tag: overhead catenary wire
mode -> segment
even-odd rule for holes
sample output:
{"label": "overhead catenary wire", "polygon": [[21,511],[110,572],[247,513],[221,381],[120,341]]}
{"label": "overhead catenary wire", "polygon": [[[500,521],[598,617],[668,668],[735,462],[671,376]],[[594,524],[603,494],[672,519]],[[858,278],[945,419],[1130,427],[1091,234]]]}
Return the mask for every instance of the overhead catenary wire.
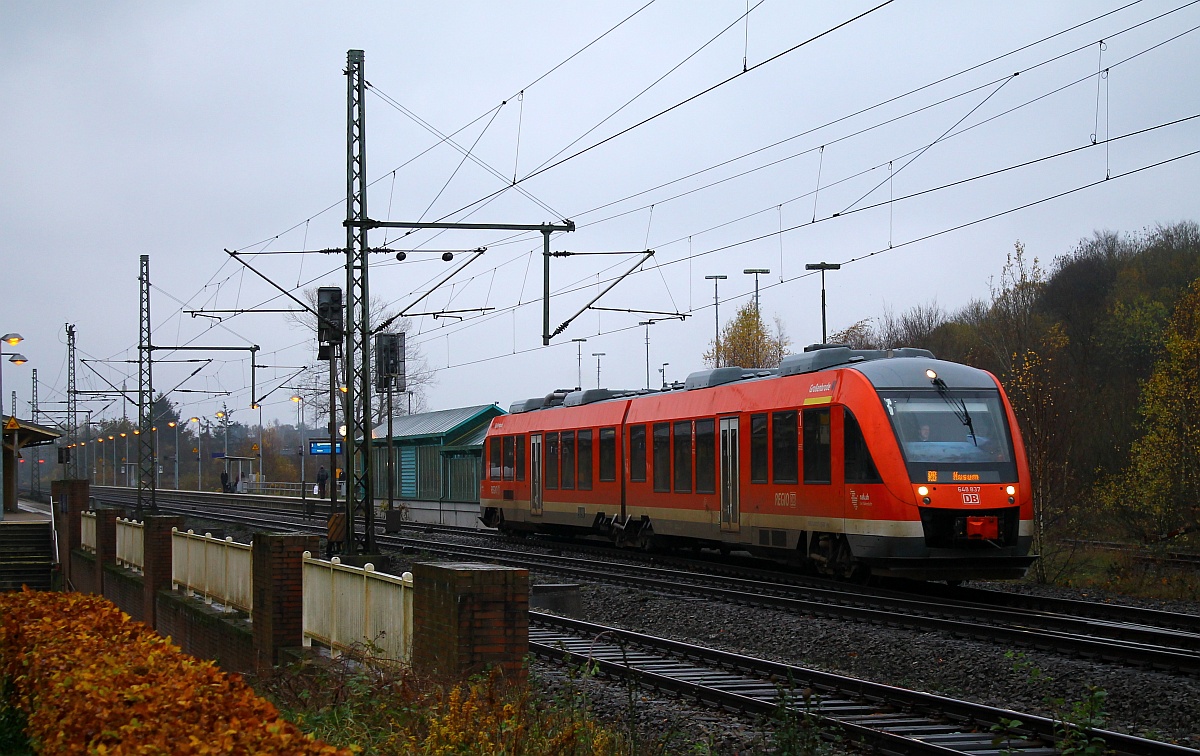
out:
{"label": "overhead catenary wire", "polygon": [[[1194,150],[1101,179],[1084,184],[1016,206],[949,227],[887,247],[883,247],[868,253],[848,258],[839,264],[845,266],[923,242],[1024,210],[1149,170],[1200,155],[1200,150]],[[532,346],[522,350],[516,350],[511,353],[478,358],[454,364],[447,364],[446,369],[459,368],[484,364],[516,355],[522,355],[569,345],[569,341],[556,344]],[[781,282],[767,284],[761,289],[770,289],[816,275],[815,271],[796,275]],[[599,335],[608,335],[638,329],[638,325],[631,324],[596,333]],[[723,303],[752,294],[752,291],[726,297],[719,301]],[[705,304],[695,310],[705,310],[713,304]]]}
{"label": "overhead catenary wire", "polygon": [[[1111,143],[1111,140],[1104,140],[1106,151]],[[782,227],[779,233],[779,238],[782,239],[782,234],[783,232]],[[531,256],[526,255],[527,262],[532,259]],[[775,207],[781,208],[783,206],[780,204],[776,204]],[[782,226],[782,221],[779,225]],[[690,255],[689,257],[689,263],[690,261]],[[1127,5],[1123,7],[1128,7]],[[496,269],[493,269],[493,273],[494,271]],[[306,230],[307,233],[307,227]],[[665,265],[665,260],[664,263]]]}
{"label": "overhead catenary wire", "polygon": [[[780,232],[757,235],[686,256],[688,261],[763,240],[780,233],[796,231],[812,225],[844,218],[897,202],[901,202],[959,186],[1084,151],[1093,146],[1090,143],[973,176],[915,192],[888,200],[854,209],[843,215],[833,214],[813,222],[806,222],[785,228]],[[1114,137],[1107,141],[1117,141],[1130,138],[1161,129],[1200,119],[1199,113]],[[581,281],[556,291],[556,295],[580,292],[592,286]],[[684,259],[664,261],[661,265],[665,267],[681,263]],[[1040,200],[1028,205],[1024,205],[1017,209],[1033,206],[1049,200]],[[987,218],[999,217],[1016,210],[1010,210]],[[786,279],[790,281],[806,276],[802,275]],[[907,243],[893,245],[897,248],[911,244]],[[1087,183],[1080,189],[1094,186]],[[1049,199],[1066,195],[1058,194]],[[706,305],[697,309],[706,309]],[[498,310],[497,315],[505,310]],[[1133,173],[1128,171],[1124,175]]]}

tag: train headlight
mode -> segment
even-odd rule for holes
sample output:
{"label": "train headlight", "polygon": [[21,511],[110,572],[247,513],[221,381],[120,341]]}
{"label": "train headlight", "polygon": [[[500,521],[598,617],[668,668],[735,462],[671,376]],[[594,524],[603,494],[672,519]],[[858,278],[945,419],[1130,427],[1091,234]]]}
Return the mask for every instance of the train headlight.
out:
{"label": "train headlight", "polygon": [[1012,485],[1008,485],[1005,490],[1006,490],[1006,494],[1010,496],[1014,496],[1016,492],[1016,488]]}
{"label": "train headlight", "polygon": [[920,496],[924,497],[928,495],[929,491],[928,487],[922,485],[918,487],[917,491]]}

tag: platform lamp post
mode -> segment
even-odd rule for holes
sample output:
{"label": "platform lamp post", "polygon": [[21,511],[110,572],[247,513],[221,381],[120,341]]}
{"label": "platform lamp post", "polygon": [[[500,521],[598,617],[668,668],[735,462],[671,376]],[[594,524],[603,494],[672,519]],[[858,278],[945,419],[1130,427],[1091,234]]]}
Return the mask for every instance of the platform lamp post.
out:
{"label": "platform lamp post", "polygon": [[827,343],[826,306],[825,273],[828,270],[840,270],[841,264],[831,264],[824,262],[813,264],[806,264],[806,270],[821,270],[821,303],[822,325],[822,344]]}
{"label": "platform lamp post", "polygon": [[[297,426],[298,448],[297,454],[300,458],[301,496],[302,500],[306,500],[305,446],[303,416],[303,398],[299,395],[293,395],[290,400],[296,403],[297,413]],[[307,513],[307,506],[304,511]]]}
{"label": "platform lamp post", "polygon": [[600,388],[601,364],[601,358],[607,354],[599,351],[599,353],[592,353],[592,357],[593,356],[597,358],[597,388]]}
{"label": "platform lamp post", "polygon": [[262,408],[260,403],[253,403],[250,408],[258,410],[258,476],[259,480],[257,482],[261,485],[265,480],[263,448]]}
{"label": "platform lamp post", "polygon": [[665,377],[665,368],[671,363],[667,362],[663,362],[659,370],[662,380],[662,386],[665,388],[667,384]]}
{"label": "platform lamp post", "polygon": [[728,279],[727,275],[706,275],[705,280],[713,280],[714,284],[714,317],[715,327],[714,350],[714,367],[721,367],[719,309],[719,298],[718,291],[719,281]]}
{"label": "platform lamp post", "polygon": [[649,327],[655,323],[654,319],[646,321],[640,321],[638,324],[646,327],[645,338],[645,348],[646,384],[646,388],[650,389],[650,350]]}
{"label": "platform lamp post", "polygon": [[202,491],[202,486],[201,443],[202,440],[200,418],[198,417],[191,417],[188,422],[197,424],[197,444],[196,448],[197,470],[197,491]]}
{"label": "platform lamp post", "polygon": [[743,273],[749,275],[754,275],[755,279],[755,296],[754,294],[756,327],[757,333],[755,334],[754,349],[755,368],[762,367],[761,362],[762,362],[760,352],[762,325],[759,303],[759,274],[770,274],[770,269],[754,268],[752,269],[744,269]]}
{"label": "platform lamp post", "polygon": [[111,434],[107,437],[111,443],[112,453],[113,451],[113,459],[110,472],[112,481],[111,485],[116,486],[116,435]]}
{"label": "platform lamp post", "polygon": [[582,370],[581,366],[582,362],[582,343],[586,342],[587,338],[575,338],[570,341],[577,344],[577,387],[582,391]]}
{"label": "platform lamp post", "polygon": [[[0,520],[4,519],[4,510],[7,503],[8,488],[5,482],[3,459],[2,429],[0,432]],[[24,339],[20,334],[13,332],[4,335],[0,341],[9,346],[15,346]],[[0,415],[3,415],[3,405],[2,370],[3,346],[0,344]],[[18,366],[28,361],[24,356],[18,353],[9,352],[9,361]],[[15,418],[15,403],[13,404],[11,417]],[[17,473],[14,469],[14,483]]]}
{"label": "platform lamp post", "polygon": [[175,429],[174,460],[174,486],[175,490],[179,490],[179,423],[175,421],[168,421],[168,427]]}
{"label": "platform lamp post", "polygon": [[128,469],[129,447],[128,432],[120,432],[120,437],[125,440],[125,446],[124,453],[122,457],[121,474],[121,480],[124,485],[128,486]]}

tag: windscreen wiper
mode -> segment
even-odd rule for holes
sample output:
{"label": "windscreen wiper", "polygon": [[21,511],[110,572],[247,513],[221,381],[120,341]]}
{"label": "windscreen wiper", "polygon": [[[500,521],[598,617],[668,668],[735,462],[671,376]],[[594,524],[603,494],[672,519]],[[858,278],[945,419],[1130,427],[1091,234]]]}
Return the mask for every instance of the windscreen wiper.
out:
{"label": "windscreen wiper", "polygon": [[978,447],[978,443],[973,426],[973,422],[964,399],[957,399],[949,395],[948,388],[946,384],[933,369],[929,369],[925,372],[937,390],[942,399],[950,405],[955,415],[961,423],[967,426],[970,436],[974,444]]}

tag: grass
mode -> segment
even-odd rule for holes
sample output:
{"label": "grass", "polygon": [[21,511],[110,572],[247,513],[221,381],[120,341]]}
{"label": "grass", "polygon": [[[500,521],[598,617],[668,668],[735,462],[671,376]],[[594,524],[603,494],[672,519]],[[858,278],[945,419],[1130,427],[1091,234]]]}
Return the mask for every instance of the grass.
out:
{"label": "grass", "polygon": [[1200,570],[1139,559],[1128,553],[1083,546],[1069,550],[1065,549],[1043,555],[1050,584],[1081,590],[1100,590],[1145,599],[1189,601],[1200,601]]}
{"label": "grass", "polygon": [[459,682],[425,679],[405,671],[390,672],[359,665],[347,657],[331,663],[304,662],[251,681],[259,693],[276,704],[287,719],[326,742],[372,754],[501,754],[605,756],[630,753],[629,743],[623,734],[604,728],[591,717],[583,697],[572,694],[546,700],[533,693],[533,685],[512,685],[496,672]]}

